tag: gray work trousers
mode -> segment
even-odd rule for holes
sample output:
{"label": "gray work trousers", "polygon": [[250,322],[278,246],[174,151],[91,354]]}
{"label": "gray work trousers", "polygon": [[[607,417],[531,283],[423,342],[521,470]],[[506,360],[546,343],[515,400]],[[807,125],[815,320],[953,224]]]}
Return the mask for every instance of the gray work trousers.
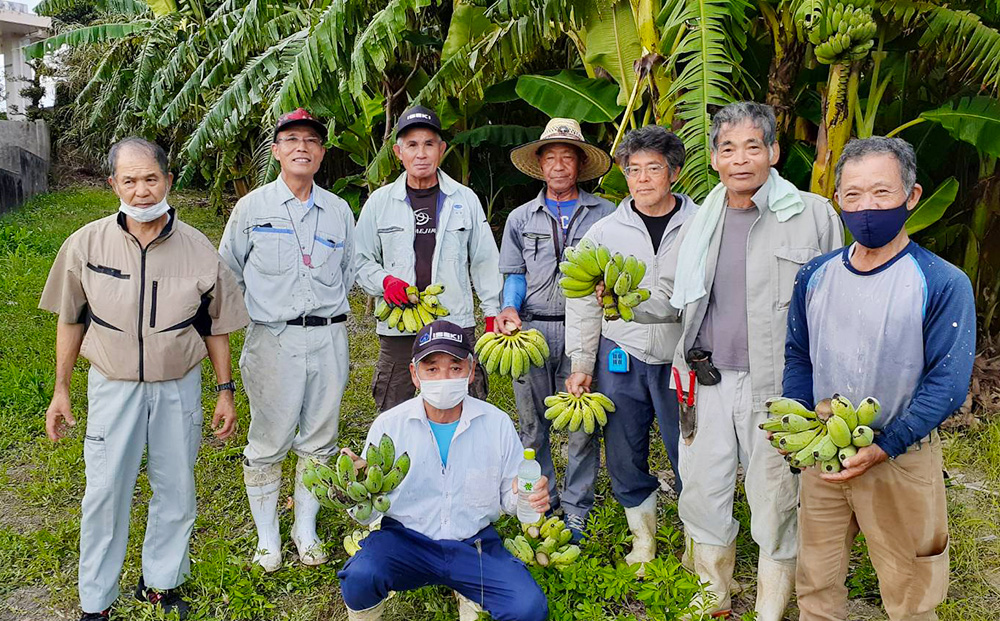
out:
{"label": "gray work trousers", "polygon": [[241,376],[250,403],[251,421],[248,433],[248,444],[244,452],[246,465],[256,468],[281,464],[290,449],[300,456],[326,458],[338,451],[337,445],[340,407],[349,376],[349,360],[346,322],[321,326],[287,326],[275,336],[266,325],[252,324],[248,329],[240,362]]}
{"label": "gray work trousers", "polygon": [[527,374],[513,382],[513,386],[519,421],[519,434],[524,448],[534,448],[543,475],[547,476],[552,508],[561,506],[569,514],[586,517],[595,502],[595,485],[600,463],[600,444],[597,433],[590,435],[582,431],[569,432],[568,463],[562,493],[559,492],[551,453],[550,436],[551,421],[544,419],[545,398],[565,389],[565,382],[571,371],[571,361],[565,354],[565,326],[563,322],[551,321],[523,321],[522,330],[537,329],[544,335],[551,353],[544,367],[532,367]]}
{"label": "gray work trousers", "polygon": [[172,589],[182,583],[189,572],[189,542],[196,515],[194,466],[200,444],[202,425],[201,384],[201,365],[197,365],[181,379],[160,382],[110,381],[91,366],[88,378],[88,412],[84,445],[86,485],[82,506],[79,573],[78,579],[81,608],[86,612],[99,612],[108,609],[119,593],[119,579],[127,548],[131,503],[143,453],[147,452],[147,475],[152,489],[142,554],[142,568],[145,585],[158,590]]}

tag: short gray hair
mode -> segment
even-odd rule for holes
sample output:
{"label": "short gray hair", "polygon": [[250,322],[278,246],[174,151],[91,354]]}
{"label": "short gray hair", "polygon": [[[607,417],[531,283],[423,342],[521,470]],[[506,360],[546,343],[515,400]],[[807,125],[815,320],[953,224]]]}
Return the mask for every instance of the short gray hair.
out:
{"label": "short gray hair", "polygon": [[134,148],[143,151],[155,159],[162,173],[166,176],[169,172],[168,159],[167,155],[163,148],[153,142],[137,137],[128,137],[117,142],[110,148],[107,160],[107,165],[110,176],[114,177],[118,160],[120,153],[123,148]]}
{"label": "short gray hair", "polygon": [[917,166],[915,152],[911,144],[901,138],[877,136],[863,139],[853,139],[845,147],[835,167],[835,184],[838,191],[840,186],[843,167],[849,161],[858,160],[870,155],[890,155],[895,158],[899,166],[901,178],[905,192],[909,195],[916,183]]}
{"label": "short gray hair", "polygon": [[719,135],[725,125],[737,126],[747,121],[762,131],[764,145],[770,148],[777,141],[776,118],[773,108],[769,105],[748,101],[744,101],[727,105],[716,112],[712,119],[710,131],[710,145],[713,152],[717,150]]}
{"label": "short gray hair", "polygon": [[623,137],[614,154],[616,160],[622,169],[626,167],[631,156],[641,151],[649,151],[662,154],[669,167],[675,171],[682,167],[686,158],[685,146],[679,137],[662,126],[658,125],[648,125],[628,132]]}

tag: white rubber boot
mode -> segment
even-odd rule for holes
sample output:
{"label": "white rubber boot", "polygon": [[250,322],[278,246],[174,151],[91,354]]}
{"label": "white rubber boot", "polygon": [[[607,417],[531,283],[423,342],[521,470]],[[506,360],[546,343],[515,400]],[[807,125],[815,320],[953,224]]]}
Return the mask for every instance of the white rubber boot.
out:
{"label": "white rubber boot", "polygon": [[[633,535],[632,550],[625,556],[625,560],[628,565],[648,562],[654,559],[656,554],[656,545],[655,536],[657,528],[656,523],[656,506],[657,494],[655,490],[639,506],[624,509],[629,528]],[[638,577],[644,577],[644,567],[640,567],[637,573]]]}
{"label": "white rubber boot", "polygon": [[735,542],[729,546],[718,546],[691,542],[691,556],[695,572],[701,582],[707,582],[703,592],[699,592],[692,601],[694,613],[680,617],[683,621],[690,621],[700,619],[702,615],[710,615],[731,610],[731,585],[735,564],[736,547]]}
{"label": "white rubber boot", "polygon": [[328,562],[328,556],[324,548],[323,543],[318,537],[316,531],[316,518],[320,505],[318,500],[305,486],[302,482],[302,475],[310,460],[300,456],[296,463],[294,498],[294,510],[295,516],[292,531],[292,539],[297,548],[301,562],[308,566],[316,566]]}
{"label": "white rubber boot", "polygon": [[758,562],[757,585],[757,592],[755,609],[758,621],[782,621],[788,604],[794,589],[795,581],[796,565],[794,561],[785,563],[776,561],[760,553]]}
{"label": "white rubber boot", "polygon": [[257,530],[258,540],[253,560],[254,563],[261,565],[267,573],[275,571],[282,566],[280,533],[277,512],[277,508],[280,486],[281,468],[280,464],[261,467],[252,467],[244,464],[244,479],[252,515]]}
{"label": "white rubber boot", "polygon": [[381,621],[383,612],[385,605],[385,599],[374,606],[370,608],[361,611],[357,611],[347,608],[348,616],[348,621]]}
{"label": "white rubber boot", "polygon": [[454,595],[458,603],[459,621],[477,621],[483,609],[477,604],[471,600],[465,597],[455,590]]}

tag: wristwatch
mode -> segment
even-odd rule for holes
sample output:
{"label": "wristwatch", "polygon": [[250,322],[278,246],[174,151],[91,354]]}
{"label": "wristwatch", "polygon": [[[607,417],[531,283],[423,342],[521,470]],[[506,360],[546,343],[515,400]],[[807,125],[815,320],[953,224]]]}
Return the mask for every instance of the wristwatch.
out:
{"label": "wristwatch", "polygon": [[215,387],[215,392],[219,393],[226,390],[231,390],[234,394],[236,390],[236,385],[234,381],[230,381],[225,383],[219,384]]}

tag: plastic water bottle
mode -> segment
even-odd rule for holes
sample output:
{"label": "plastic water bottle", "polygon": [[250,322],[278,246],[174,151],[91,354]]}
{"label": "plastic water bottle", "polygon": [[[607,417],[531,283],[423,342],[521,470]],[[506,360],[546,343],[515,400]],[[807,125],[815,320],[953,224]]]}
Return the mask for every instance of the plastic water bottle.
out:
{"label": "plastic water bottle", "polygon": [[534,524],[541,518],[541,514],[535,511],[528,497],[536,491],[535,487],[541,476],[540,464],[535,460],[535,449],[524,449],[524,459],[521,463],[518,470],[518,491],[517,516],[520,522],[527,524]]}

